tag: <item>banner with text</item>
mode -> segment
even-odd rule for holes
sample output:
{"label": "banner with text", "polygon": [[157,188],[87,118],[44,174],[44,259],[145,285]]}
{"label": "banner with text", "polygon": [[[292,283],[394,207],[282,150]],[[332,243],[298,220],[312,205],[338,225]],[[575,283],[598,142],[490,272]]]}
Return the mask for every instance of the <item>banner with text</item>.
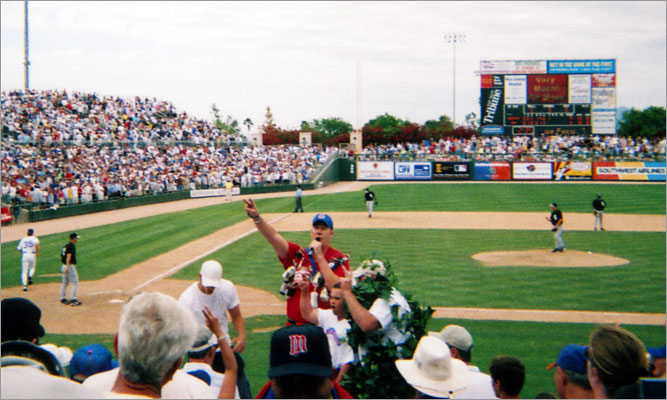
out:
{"label": "banner with text", "polygon": [[443,162],[437,161],[432,163],[433,167],[433,180],[467,180],[471,178],[470,171],[470,162]]}
{"label": "banner with text", "polygon": [[649,181],[666,181],[666,162],[593,162],[593,179],[598,180],[614,180]]}
{"label": "banner with text", "polygon": [[554,180],[592,180],[592,164],[589,162],[554,162],[553,166],[554,172]]}
{"label": "banner with text", "polygon": [[513,174],[513,179],[518,180],[552,180],[553,176],[552,169],[552,163],[548,162],[537,162],[533,163],[525,162],[516,162],[512,164]]}
{"label": "banner with text", "polygon": [[[223,188],[217,188],[215,189],[210,189],[190,190],[190,198],[214,197],[227,196],[227,189]],[[240,187],[234,186],[232,189],[232,195],[240,195]]]}
{"label": "banner with text", "polygon": [[388,161],[359,161],[357,164],[357,180],[394,180],[394,162]]}
{"label": "banner with text", "polygon": [[474,162],[474,180],[511,180],[511,164],[508,162]]}
{"label": "banner with text", "polygon": [[394,171],[396,181],[397,180],[431,180],[432,176],[431,162],[395,162]]}

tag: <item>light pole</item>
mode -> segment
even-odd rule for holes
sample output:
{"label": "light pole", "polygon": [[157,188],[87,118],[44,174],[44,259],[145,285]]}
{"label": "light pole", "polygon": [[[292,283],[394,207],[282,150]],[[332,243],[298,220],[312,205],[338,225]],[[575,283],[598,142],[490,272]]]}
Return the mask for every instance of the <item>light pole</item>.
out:
{"label": "light pole", "polygon": [[452,34],[448,34],[444,36],[446,42],[453,44],[453,106],[452,121],[455,129],[456,126],[455,121],[456,118],[455,113],[456,84],[456,42],[465,42],[466,34],[454,33]]}
{"label": "light pole", "polygon": [[24,66],[25,82],[25,91],[29,90],[29,64],[30,66],[29,57],[29,39],[28,32],[29,34],[28,23],[28,0],[25,0],[24,5],[24,34],[25,56]]}

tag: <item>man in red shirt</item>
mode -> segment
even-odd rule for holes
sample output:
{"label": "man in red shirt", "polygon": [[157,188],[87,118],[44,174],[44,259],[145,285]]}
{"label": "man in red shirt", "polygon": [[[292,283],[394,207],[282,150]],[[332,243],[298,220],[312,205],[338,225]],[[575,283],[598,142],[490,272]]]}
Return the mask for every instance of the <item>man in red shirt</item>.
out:
{"label": "man in red shirt", "polygon": [[[326,214],[315,214],[310,231],[312,241],[308,248],[303,248],[297,244],[288,241],[260,216],[259,212],[253,200],[244,200],[246,213],[255,222],[257,229],[273,247],[286,272],[283,277],[287,280],[294,279],[297,283],[302,279],[311,279],[309,294],[312,297],[314,292],[318,295],[317,307],[325,309],[329,308],[327,293],[331,291],[332,286],[340,280],[350,268],[348,257],[329,245],[334,235],[333,222],[330,216]],[[287,325],[308,323],[301,314],[300,305],[301,290],[288,290],[287,295]],[[289,271],[294,266],[293,278],[289,278]],[[316,284],[321,280],[325,284]],[[323,278],[318,280],[318,274]],[[323,291],[326,285],[327,292]]]}

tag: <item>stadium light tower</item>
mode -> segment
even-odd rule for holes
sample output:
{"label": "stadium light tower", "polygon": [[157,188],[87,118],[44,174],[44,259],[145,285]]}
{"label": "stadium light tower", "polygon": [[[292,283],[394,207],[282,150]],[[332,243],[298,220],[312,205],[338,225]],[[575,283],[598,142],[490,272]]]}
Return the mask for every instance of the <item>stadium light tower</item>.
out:
{"label": "stadium light tower", "polygon": [[448,34],[444,36],[446,42],[452,44],[453,52],[453,106],[452,121],[455,128],[456,124],[455,122],[456,118],[455,114],[456,84],[456,46],[457,42],[465,42],[466,34],[454,33],[452,34]]}
{"label": "stadium light tower", "polygon": [[29,38],[28,34],[29,30],[28,25],[28,0],[25,0],[24,5],[24,31],[25,53],[25,59],[24,64],[25,68],[25,91],[29,90],[29,64],[30,66],[29,57],[29,42],[28,38]]}

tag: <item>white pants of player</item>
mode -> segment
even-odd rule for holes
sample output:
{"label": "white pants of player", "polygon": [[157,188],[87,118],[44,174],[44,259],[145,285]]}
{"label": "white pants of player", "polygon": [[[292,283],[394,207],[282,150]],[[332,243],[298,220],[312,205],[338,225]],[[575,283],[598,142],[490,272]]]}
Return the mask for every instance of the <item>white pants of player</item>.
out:
{"label": "white pants of player", "polygon": [[562,238],[563,230],[562,225],[561,224],[560,227],[559,225],[554,233],[555,247],[557,249],[562,249],[566,247]]}
{"label": "white pants of player", "polygon": [[226,189],[226,201],[231,201],[232,197],[232,189]]}
{"label": "white pants of player", "polygon": [[374,201],[366,201],[366,204],[368,211],[369,216],[371,216],[373,211],[374,203]]}
{"label": "white pants of player", "polygon": [[70,300],[77,299],[76,294],[77,296],[78,282],[79,282],[77,270],[75,264],[70,264],[69,272],[65,273],[66,265],[62,265],[61,270],[63,274],[60,293],[61,295],[61,299],[67,299],[66,295],[67,291],[67,287],[71,282],[72,288]]}
{"label": "white pants of player", "polygon": [[598,229],[598,228],[602,229],[603,227],[602,223],[604,211],[598,211],[596,217],[595,215],[594,229]]}
{"label": "white pants of player", "polygon": [[22,266],[21,279],[23,287],[27,286],[28,277],[32,278],[34,275],[36,263],[36,255],[33,253],[23,253],[22,260]]}

